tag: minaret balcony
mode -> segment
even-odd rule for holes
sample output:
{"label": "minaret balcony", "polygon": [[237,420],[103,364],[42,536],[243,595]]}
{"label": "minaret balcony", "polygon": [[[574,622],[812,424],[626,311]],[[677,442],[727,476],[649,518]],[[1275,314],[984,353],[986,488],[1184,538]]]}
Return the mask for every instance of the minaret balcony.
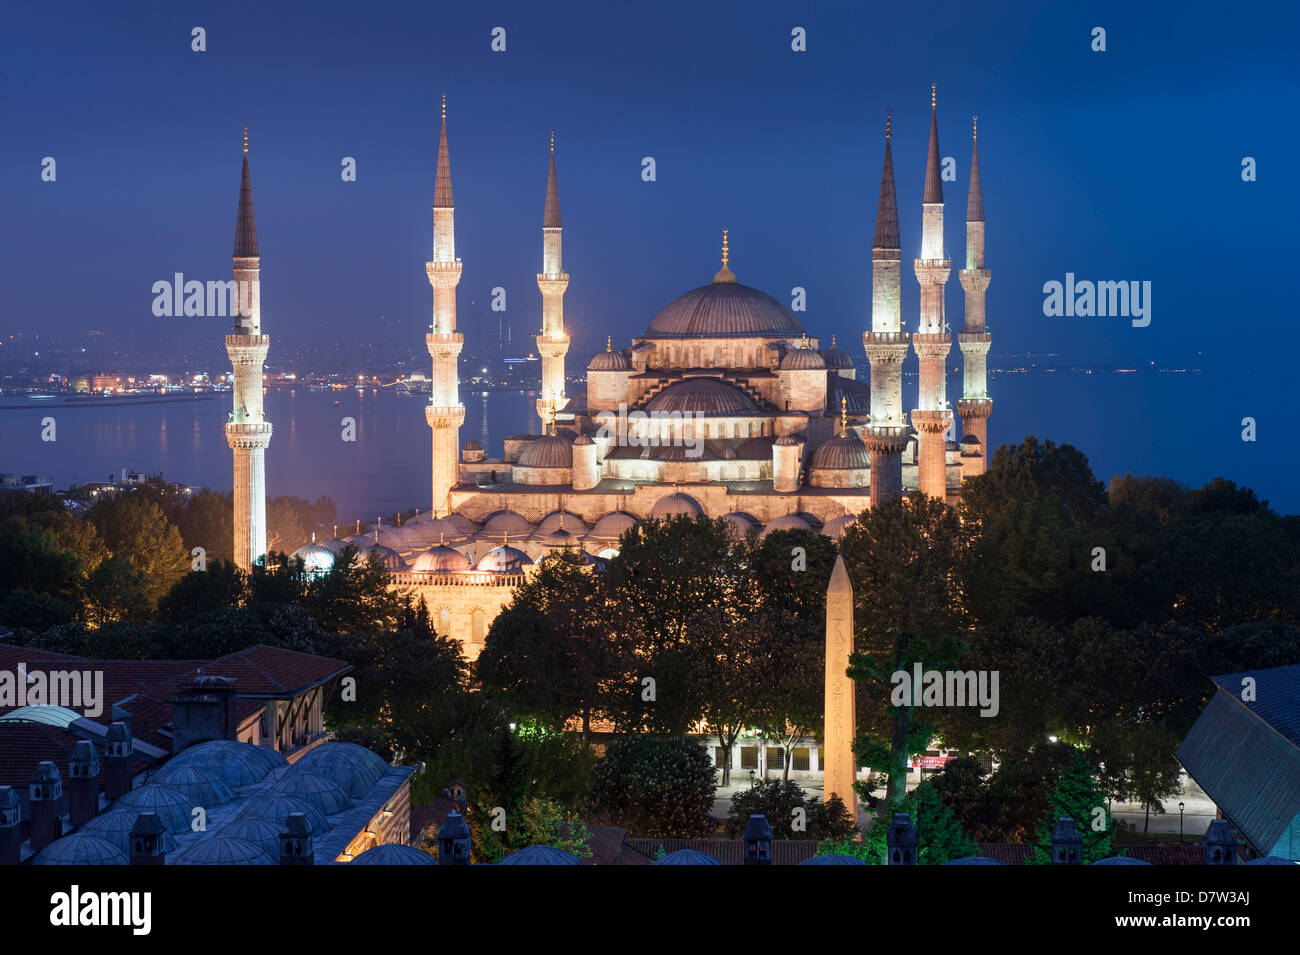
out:
{"label": "minaret balcony", "polygon": [[979,398],[970,398],[964,397],[957,400],[957,408],[959,415],[963,418],[976,418],[987,417],[991,416],[992,399],[987,397]]}
{"label": "minaret balcony", "polygon": [[958,335],[959,348],[965,353],[982,353],[987,354],[991,346],[991,334],[987,332],[964,332]]}
{"label": "minaret balcony", "polygon": [[465,416],[465,410],[464,405],[442,406],[430,404],[425,406],[425,415],[428,426],[434,429],[443,429],[458,428],[463,424]]}
{"label": "minaret balcony", "polygon": [[269,444],[273,430],[270,422],[265,421],[256,423],[242,423],[230,422],[225,425],[225,429],[228,445],[233,450],[244,450],[265,449]]}
{"label": "minaret balcony", "polygon": [[225,344],[228,349],[232,347],[243,348],[255,347],[266,348],[270,346],[270,336],[261,334],[250,335],[242,334],[227,334],[224,338]]}

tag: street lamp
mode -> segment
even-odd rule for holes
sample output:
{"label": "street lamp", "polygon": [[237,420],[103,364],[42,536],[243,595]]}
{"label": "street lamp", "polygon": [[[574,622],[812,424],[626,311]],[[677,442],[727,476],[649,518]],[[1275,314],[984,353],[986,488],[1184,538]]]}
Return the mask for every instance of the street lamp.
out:
{"label": "street lamp", "polygon": [[749,773],[751,788],[753,788],[755,783],[755,774],[756,776],[755,770],[751,769]]}
{"label": "street lamp", "polygon": [[1180,813],[1180,844],[1183,844],[1183,816],[1185,805],[1181,800],[1178,805]]}

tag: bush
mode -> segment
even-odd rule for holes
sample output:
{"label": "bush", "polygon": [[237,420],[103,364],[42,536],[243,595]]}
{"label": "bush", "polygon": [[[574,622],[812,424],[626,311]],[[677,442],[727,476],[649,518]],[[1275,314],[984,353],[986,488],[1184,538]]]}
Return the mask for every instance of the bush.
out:
{"label": "bush", "polygon": [[707,835],[715,826],[710,816],[716,790],[714,768],[704,746],[696,740],[633,735],[620,738],[609,745],[605,757],[595,768],[588,798],[590,817],[595,822],[623,827],[636,837],[695,837]]}
{"label": "bush", "polygon": [[815,795],[805,797],[803,790],[794,782],[775,779],[759,781],[752,788],[739,790],[733,795],[726,825],[728,835],[733,838],[740,838],[751,813],[764,814],[772,828],[774,839],[819,839],[846,838],[854,832],[855,824],[842,800],[835,794],[826,804]]}

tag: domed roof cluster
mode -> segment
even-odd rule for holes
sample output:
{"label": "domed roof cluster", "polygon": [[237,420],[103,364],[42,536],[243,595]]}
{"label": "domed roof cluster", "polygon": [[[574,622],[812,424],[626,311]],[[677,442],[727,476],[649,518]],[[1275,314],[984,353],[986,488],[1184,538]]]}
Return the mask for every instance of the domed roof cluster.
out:
{"label": "domed roof cluster", "polygon": [[376,753],[357,744],[345,742],[330,742],[316,746],[294,764],[303,770],[323,775],[336,782],[354,798],[364,795],[379,781],[388,770],[387,764]]}
{"label": "domed roof cluster", "polygon": [[652,320],[646,332],[646,338],[679,337],[751,337],[792,338],[803,334],[804,329],[793,313],[778,301],[762,291],[738,283],[727,268],[712,283],[689,291],[670,302]]}
{"label": "domed roof cluster", "polygon": [[172,758],[168,764],[169,768],[181,765],[196,765],[217,775],[228,786],[232,788],[259,782],[273,770],[287,765],[286,759],[278,752],[270,748],[226,740],[212,740],[190,746]]}
{"label": "domed roof cluster", "polygon": [[679,412],[685,414],[720,416],[750,416],[762,414],[763,410],[751,396],[736,386],[716,378],[694,377],[668,386],[652,398],[645,406],[646,411],[664,413]]}

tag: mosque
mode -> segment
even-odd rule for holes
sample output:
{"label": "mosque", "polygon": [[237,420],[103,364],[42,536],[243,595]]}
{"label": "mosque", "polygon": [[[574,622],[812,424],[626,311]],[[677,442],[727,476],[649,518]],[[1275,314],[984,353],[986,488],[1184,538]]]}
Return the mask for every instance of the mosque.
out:
{"label": "mosque", "polygon": [[[564,321],[563,231],[552,136],[542,227],[542,327],[535,341],[542,360],[539,434],[507,437],[501,458],[490,458],[477,440],[458,446],[465,410],[458,393],[458,360],[465,339],[457,329],[456,297],[462,266],[455,249],[455,215],[444,96],[433,203],[433,254],[425,269],[433,294],[433,316],[425,343],[432,360],[431,395],[424,412],[432,433],[431,509],[412,520],[298,550],[310,569],[325,569],[349,542],[379,556],[395,585],[424,597],[439,631],[460,639],[469,658],[477,658],[491,622],[544,553],[562,549],[589,563],[615,555],[621,534],[643,518],[721,517],[738,537],[800,527],[837,538],[858,513],[895,494],[915,490],[955,504],[963,478],[985,470],[990,407],[985,363],[991,340],[985,321],[985,224],[974,126],[966,221],[965,267],[958,274],[965,294],[964,325],[956,340],[963,359],[963,393],[953,408],[946,395],[945,363],[954,343],[944,312],[944,290],[952,268],[944,247],[944,209],[935,92],[932,88],[920,251],[912,266],[922,294],[915,332],[904,332],[901,311],[902,252],[892,155],[892,120],[887,120],[872,264],[871,323],[862,336],[869,367],[860,374],[846,351],[810,336],[794,313],[766,292],[739,282],[724,229],[720,265],[710,282],[679,295],[651,318],[643,334],[617,349],[612,341],[587,363],[585,386],[570,393],[565,370],[570,341]],[[235,458],[236,552],[243,567],[265,551],[263,451],[271,436],[256,387],[269,340],[261,334],[257,252],[246,147],[234,252],[236,279],[251,282],[253,310],[226,340],[235,370],[235,413],[227,430]],[[919,358],[918,394],[910,415],[904,408],[901,366],[910,348]],[[956,416],[961,418],[961,440],[953,440]]]}

